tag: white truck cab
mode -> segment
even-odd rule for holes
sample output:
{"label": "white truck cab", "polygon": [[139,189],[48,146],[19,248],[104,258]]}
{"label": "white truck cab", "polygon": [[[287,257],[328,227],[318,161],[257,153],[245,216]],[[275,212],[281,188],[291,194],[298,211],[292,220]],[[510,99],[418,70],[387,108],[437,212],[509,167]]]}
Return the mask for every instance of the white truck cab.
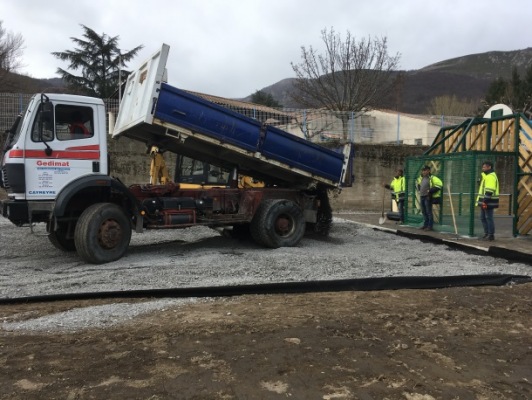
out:
{"label": "white truck cab", "polygon": [[54,200],[66,185],[76,179],[88,175],[108,173],[105,108],[102,99],[89,97],[60,94],[41,94],[33,97],[22,115],[10,130],[2,162],[3,178],[10,199],[31,201]]}

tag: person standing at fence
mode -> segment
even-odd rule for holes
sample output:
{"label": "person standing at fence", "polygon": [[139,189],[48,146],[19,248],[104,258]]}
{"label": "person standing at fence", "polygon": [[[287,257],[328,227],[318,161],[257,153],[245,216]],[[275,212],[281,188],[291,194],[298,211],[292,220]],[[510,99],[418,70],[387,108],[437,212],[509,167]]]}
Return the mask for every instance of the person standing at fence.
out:
{"label": "person standing at fence", "polygon": [[481,179],[477,199],[477,204],[480,208],[480,217],[484,230],[483,240],[493,241],[495,232],[494,215],[494,209],[499,207],[499,183],[498,178],[493,169],[493,163],[490,161],[485,161],[482,165]]}
{"label": "person standing at fence", "polygon": [[424,220],[423,225],[420,229],[432,232],[434,219],[433,216],[433,204],[441,204],[441,198],[443,183],[437,176],[431,174],[430,166],[424,166],[421,171],[421,175],[416,179],[416,189],[418,190],[420,197],[421,209]]}
{"label": "person standing at fence", "polygon": [[392,197],[396,202],[400,219],[400,224],[404,224],[404,207],[406,186],[405,183],[405,178],[403,174],[403,170],[398,168],[396,171],[396,174],[390,184],[384,184],[384,188],[392,190]]}

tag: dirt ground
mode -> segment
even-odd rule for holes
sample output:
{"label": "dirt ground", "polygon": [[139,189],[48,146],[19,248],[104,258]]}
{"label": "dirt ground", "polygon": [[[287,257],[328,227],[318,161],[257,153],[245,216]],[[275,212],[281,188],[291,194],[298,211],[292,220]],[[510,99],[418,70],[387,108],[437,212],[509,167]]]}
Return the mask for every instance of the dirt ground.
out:
{"label": "dirt ground", "polygon": [[[71,333],[0,332],[0,399],[308,399],[397,399],[418,400],[441,399],[532,399],[532,283],[501,287],[468,287],[431,290],[412,290],[320,293],[281,295],[248,295],[231,298],[220,298],[151,313],[115,327]],[[5,305],[0,307],[0,322],[39,316],[103,302],[64,302]]]}

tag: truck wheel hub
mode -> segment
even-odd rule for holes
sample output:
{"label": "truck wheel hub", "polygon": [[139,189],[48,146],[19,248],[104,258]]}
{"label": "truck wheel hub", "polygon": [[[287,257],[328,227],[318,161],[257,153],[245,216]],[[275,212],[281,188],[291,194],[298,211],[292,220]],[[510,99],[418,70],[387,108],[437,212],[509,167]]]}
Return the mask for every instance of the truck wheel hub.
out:
{"label": "truck wheel hub", "polygon": [[275,225],[275,229],[278,234],[282,236],[286,236],[291,231],[292,227],[292,225],[290,219],[286,217],[280,216],[282,217],[277,218]]}
{"label": "truck wheel hub", "polygon": [[111,249],[115,247],[120,243],[122,236],[122,231],[120,225],[117,221],[113,220],[108,220],[101,224],[99,235],[99,242],[102,247],[106,249]]}

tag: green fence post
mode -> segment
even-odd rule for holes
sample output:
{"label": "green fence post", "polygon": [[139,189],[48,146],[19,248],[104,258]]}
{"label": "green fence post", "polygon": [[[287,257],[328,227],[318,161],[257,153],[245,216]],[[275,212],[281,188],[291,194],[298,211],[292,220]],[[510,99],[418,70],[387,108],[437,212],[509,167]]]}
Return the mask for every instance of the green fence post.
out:
{"label": "green fence post", "polygon": [[[470,202],[470,210],[469,227],[468,232],[469,230],[469,236],[474,236],[475,209],[476,203],[476,182],[475,177],[477,173],[476,171],[477,165],[477,157],[475,154],[472,158],[472,162],[470,162],[470,170],[474,172],[470,176],[470,191],[471,195]],[[473,168],[471,168],[471,164],[473,164]]]}

